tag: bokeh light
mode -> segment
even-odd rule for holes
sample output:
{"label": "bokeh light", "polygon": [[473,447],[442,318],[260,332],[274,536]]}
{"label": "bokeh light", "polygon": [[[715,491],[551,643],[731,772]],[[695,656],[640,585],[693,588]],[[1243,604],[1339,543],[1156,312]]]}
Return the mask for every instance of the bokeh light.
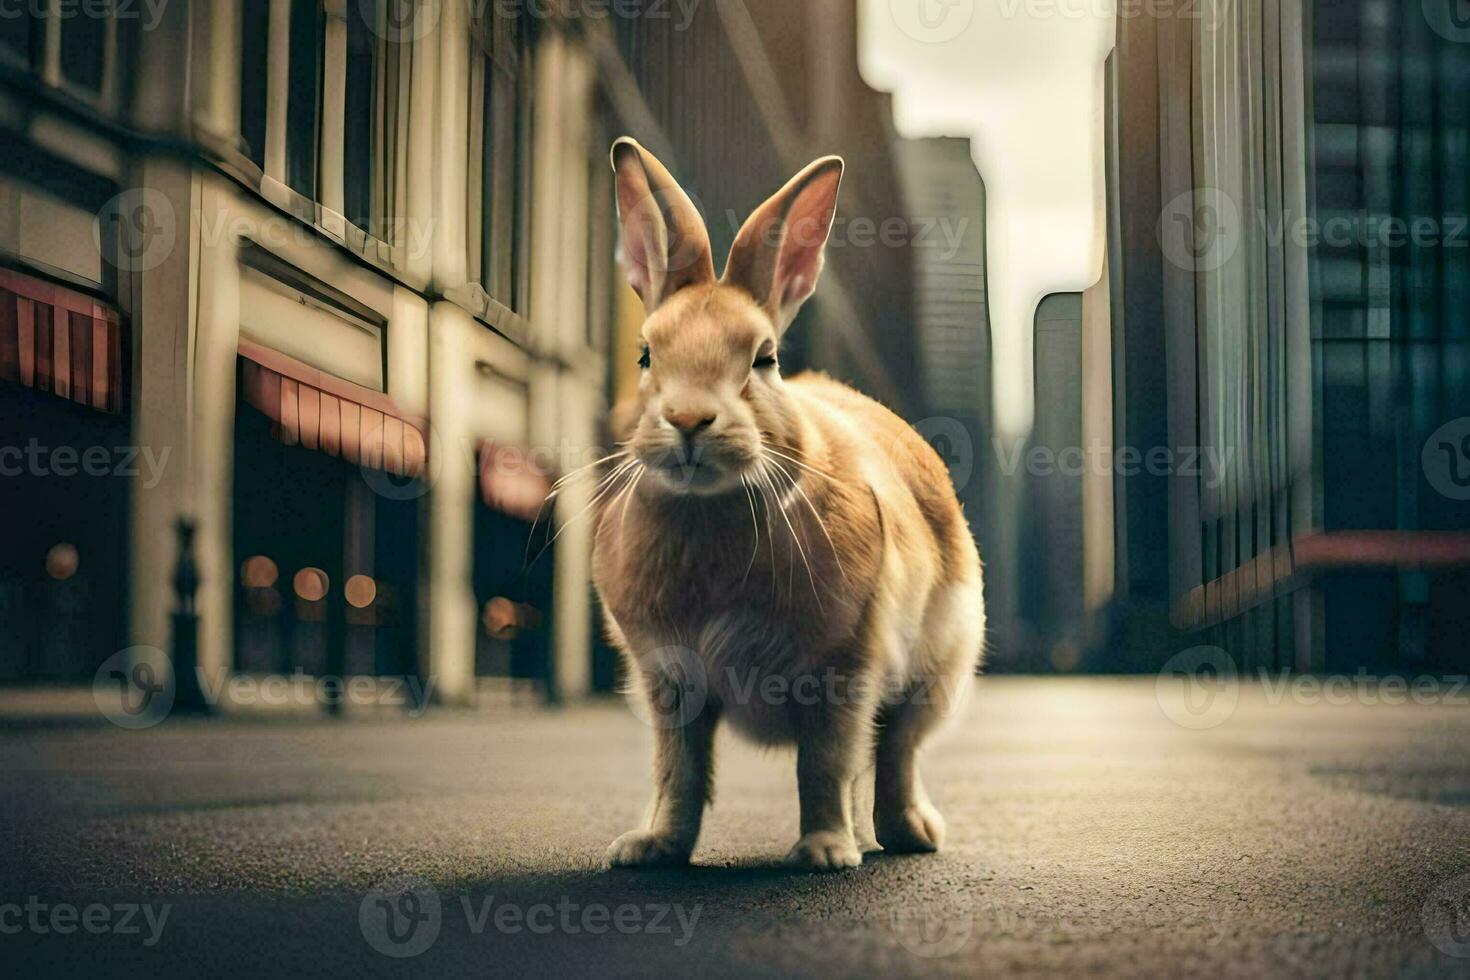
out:
{"label": "bokeh light", "polygon": [[241,581],[247,588],[270,588],[278,581],[279,573],[277,564],[271,558],[261,555],[257,555],[247,559],[242,563],[241,572]]}
{"label": "bokeh light", "polygon": [[72,544],[63,542],[55,545],[48,551],[45,560],[46,573],[53,579],[59,581],[65,581],[74,576],[79,567],[79,555],[77,550]]}
{"label": "bokeh light", "polygon": [[363,609],[368,607],[375,601],[377,594],[377,584],[372,577],[357,573],[349,578],[344,588],[344,594],[347,602],[354,608]]}
{"label": "bokeh light", "polygon": [[307,567],[298,571],[294,577],[293,584],[295,594],[304,601],[313,602],[321,601],[327,594],[330,588],[330,579],[323,570],[313,567]]}

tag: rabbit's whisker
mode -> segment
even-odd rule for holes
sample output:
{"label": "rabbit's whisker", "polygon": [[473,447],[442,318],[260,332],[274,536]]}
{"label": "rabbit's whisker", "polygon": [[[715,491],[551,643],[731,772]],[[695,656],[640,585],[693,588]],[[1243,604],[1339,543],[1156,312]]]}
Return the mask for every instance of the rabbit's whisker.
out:
{"label": "rabbit's whisker", "polygon": [[[621,489],[618,485],[621,478],[631,471],[643,468],[637,459],[630,459],[619,465],[611,474],[601,480],[591,500],[574,516],[561,524],[555,533],[538,552],[532,562],[538,560],[556,541],[565,530],[603,501],[614,488]],[[630,479],[641,476],[640,472]]]}
{"label": "rabbit's whisker", "polygon": [[636,466],[641,465],[637,459],[629,458],[621,463],[598,481],[597,487],[600,490],[609,485],[621,476]]}
{"label": "rabbit's whisker", "polygon": [[754,566],[758,553],[760,541],[759,536],[759,528],[756,517],[754,500],[752,496],[748,479],[745,474],[741,474],[741,482],[748,504],[752,521],[753,543],[752,554],[741,583],[742,587],[745,585]]}
{"label": "rabbit's whisker", "polygon": [[776,548],[774,538],[774,530],[771,514],[774,504],[768,493],[768,487],[764,478],[764,462],[757,470],[752,479],[752,486],[759,495],[765,520],[766,529],[770,550],[770,574],[772,590],[772,601],[774,605],[777,594],[777,578],[775,566]]}
{"label": "rabbit's whisker", "polygon": [[[806,568],[819,608],[821,607],[820,597],[817,592],[810,565],[803,546],[783,502],[779,508],[779,514],[786,525],[792,541]],[[767,458],[764,475],[778,499],[785,496],[771,471],[775,464]],[[795,556],[788,551],[789,561],[788,588],[788,602],[794,597],[794,566]]]}
{"label": "rabbit's whisker", "polygon": [[814,518],[827,541],[835,562],[844,581],[850,585],[851,581],[847,576],[838,551],[825,523],[822,517],[808,495],[793,475],[776,463],[776,469],[791,482],[792,489],[801,497]]}
{"label": "rabbit's whisker", "polygon": [[623,448],[602,458],[577,468],[560,477],[553,485],[553,491],[572,479],[596,467],[616,459],[626,459],[632,455],[630,450]]}
{"label": "rabbit's whisker", "polygon": [[835,485],[847,487],[852,485],[820,469],[766,444],[764,451],[780,459],[793,464],[805,471],[821,477],[831,482]]}
{"label": "rabbit's whisker", "polygon": [[[822,610],[822,603],[812,567],[810,563],[801,538],[783,507],[781,512],[791,534],[807,572],[810,584],[819,609]],[[768,460],[773,471],[786,479],[799,491],[794,480],[789,473],[773,460]]]}
{"label": "rabbit's whisker", "polygon": [[569,472],[556,480],[538,508],[529,533],[523,563],[529,564],[531,542],[543,516],[547,504],[554,500],[573,478],[612,460],[626,458],[632,455],[624,443],[618,451]]}
{"label": "rabbit's whisker", "polygon": [[[628,483],[627,487],[620,495],[622,506],[619,518],[619,538],[623,537],[625,529],[628,506],[640,482],[647,471],[647,467],[640,463],[635,477]],[[614,499],[613,506],[616,506],[618,501]]]}

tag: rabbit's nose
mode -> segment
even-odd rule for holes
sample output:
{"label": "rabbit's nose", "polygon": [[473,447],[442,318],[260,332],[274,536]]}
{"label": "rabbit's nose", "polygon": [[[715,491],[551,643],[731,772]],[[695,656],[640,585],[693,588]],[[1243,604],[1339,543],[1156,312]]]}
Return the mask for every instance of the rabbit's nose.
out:
{"label": "rabbit's nose", "polygon": [[681,433],[685,440],[690,440],[714,424],[717,417],[714,412],[704,409],[673,407],[665,407],[662,412],[664,420]]}

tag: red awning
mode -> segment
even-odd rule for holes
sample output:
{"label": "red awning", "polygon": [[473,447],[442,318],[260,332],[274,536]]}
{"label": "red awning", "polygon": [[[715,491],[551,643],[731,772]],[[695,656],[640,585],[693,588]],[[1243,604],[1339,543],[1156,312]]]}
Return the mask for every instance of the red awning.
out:
{"label": "red awning", "polygon": [[238,350],[244,362],[242,397],[273,421],[273,435],[287,445],[298,445],[335,456],[354,464],[383,470],[401,477],[417,478],[426,472],[427,448],[422,426],[406,419],[387,395],[335,377],[285,355],[242,339]]}
{"label": "red awning", "polygon": [[117,310],[81,292],[0,267],[0,379],[51,393],[104,412],[123,413],[128,410],[127,369],[130,361],[126,329]]}
{"label": "red awning", "polygon": [[1470,532],[1405,530],[1307,531],[1261,554],[1237,568],[1186,593],[1175,605],[1173,619],[1178,628],[1192,630],[1215,625],[1276,597],[1284,595],[1314,577],[1331,573],[1370,570],[1399,571],[1437,571],[1470,568]]}
{"label": "red awning", "polygon": [[481,444],[479,452],[479,480],[482,499],[487,506],[528,522],[537,519],[552,488],[549,477],[539,469],[530,455],[522,450],[485,441]]}

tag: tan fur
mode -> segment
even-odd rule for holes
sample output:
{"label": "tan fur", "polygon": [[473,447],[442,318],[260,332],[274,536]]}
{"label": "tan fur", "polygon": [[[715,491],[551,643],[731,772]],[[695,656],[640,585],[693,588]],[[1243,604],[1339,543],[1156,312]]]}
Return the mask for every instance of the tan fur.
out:
{"label": "tan fur", "polygon": [[[941,460],[920,435],[880,404],[821,374],[782,379],[777,368],[755,367],[815,285],[842,166],[828,159],[807,169],[751,218],[774,226],[742,232],[723,281],[697,271],[667,295],[645,295],[651,312],[643,330],[650,354],[627,453],[604,483],[596,516],[594,575],[613,642],[622,650],[657,737],[654,798],[646,826],[614,841],[606,857],[612,866],[687,862],[712,793],[714,732],[722,719],[763,745],[795,744],[801,813],[800,837],[787,859],[815,870],[856,866],[864,850],[934,850],[941,842],[944,824],[924,793],[913,759],[922,740],[959,705],[979,660],[984,622],[980,560]],[[630,141],[621,141],[614,155],[620,181],[648,154]],[[686,206],[677,186],[657,185],[666,213]],[[655,163],[637,170],[633,186],[670,177]],[[781,231],[809,218],[820,239]],[[644,269],[629,277],[655,283],[671,278],[665,271]],[[685,211],[669,217],[685,229],[695,226]],[[645,233],[624,215],[624,237]],[[654,236],[632,251],[647,258]]]}

